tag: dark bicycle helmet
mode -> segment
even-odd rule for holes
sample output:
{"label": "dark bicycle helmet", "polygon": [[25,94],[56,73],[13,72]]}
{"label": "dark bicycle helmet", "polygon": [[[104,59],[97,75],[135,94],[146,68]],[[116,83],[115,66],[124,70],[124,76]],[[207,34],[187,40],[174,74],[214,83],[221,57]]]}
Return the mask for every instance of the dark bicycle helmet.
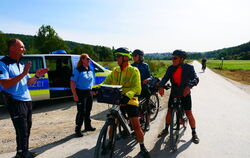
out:
{"label": "dark bicycle helmet", "polygon": [[129,50],[128,52],[128,49],[124,47],[123,47],[116,49],[114,52],[115,55],[128,56],[130,58],[131,58],[131,54]]}
{"label": "dark bicycle helmet", "polygon": [[144,56],[144,52],[141,50],[137,49],[133,51],[132,55],[135,55]]}
{"label": "dark bicycle helmet", "polygon": [[187,58],[187,53],[184,51],[180,50],[176,50],[171,54],[177,56],[178,56],[185,59]]}

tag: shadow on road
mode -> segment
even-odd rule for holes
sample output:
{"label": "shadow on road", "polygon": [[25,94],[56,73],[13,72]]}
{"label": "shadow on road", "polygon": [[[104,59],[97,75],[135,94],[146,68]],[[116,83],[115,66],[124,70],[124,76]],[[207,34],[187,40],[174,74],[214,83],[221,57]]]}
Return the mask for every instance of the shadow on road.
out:
{"label": "shadow on road", "polygon": [[[187,141],[181,139],[183,136],[186,129],[182,129],[180,134],[180,140],[178,144],[178,148],[177,151],[173,151],[170,147],[170,141],[169,136],[165,137],[161,137],[155,144],[153,149],[150,151],[151,157],[165,157],[176,158],[179,154],[185,150],[190,146],[192,142],[191,140]],[[180,146],[179,145],[180,143],[184,143]]]}
{"label": "shadow on road", "polygon": [[105,110],[96,114],[91,116],[92,119],[102,121],[106,121],[107,117],[106,117],[109,111],[109,109],[108,109],[106,110]]}
{"label": "shadow on road", "polygon": [[91,158],[92,158],[94,154],[95,147],[94,147],[90,149],[84,149],[78,152],[73,155],[66,157],[69,158],[88,158],[86,157]]}
{"label": "shadow on road", "polygon": [[75,135],[73,134],[71,135],[70,135],[62,139],[57,141],[50,144],[45,145],[40,147],[34,148],[30,151],[37,152],[39,154],[40,154],[52,148],[60,145],[72,139],[73,138],[75,138]]}

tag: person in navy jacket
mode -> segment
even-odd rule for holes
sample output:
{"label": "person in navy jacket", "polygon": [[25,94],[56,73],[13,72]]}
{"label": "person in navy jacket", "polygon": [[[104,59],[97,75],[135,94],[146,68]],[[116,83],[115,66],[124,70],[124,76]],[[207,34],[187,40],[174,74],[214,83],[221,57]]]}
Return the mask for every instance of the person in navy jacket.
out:
{"label": "person in navy jacket", "polygon": [[[147,63],[144,62],[144,52],[142,50],[138,49],[135,49],[132,54],[134,63],[130,64],[133,66],[138,68],[140,72],[141,80],[141,85],[142,89],[141,91],[140,98],[146,98],[146,105],[148,105],[150,97],[150,91],[147,85],[152,78],[152,76],[150,72],[150,69]],[[151,110],[150,112],[150,107],[147,107],[148,112],[147,117],[146,128],[147,132],[150,128],[150,116]]]}
{"label": "person in navy jacket", "polygon": [[81,128],[83,124],[84,119],[85,131],[95,131],[96,128],[93,128],[91,125],[90,113],[91,113],[93,101],[93,96],[91,91],[94,83],[94,73],[90,68],[89,63],[90,65],[90,59],[88,55],[89,54],[81,54],[79,61],[76,68],[74,70],[72,75],[70,84],[72,93],[73,95],[74,101],[77,102],[77,112],[76,119],[75,124],[76,122],[75,132],[77,137],[82,137],[83,135],[81,131]]}
{"label": "person in navy jacket", "polygon": [[[172,65],[168,67],[166,73],[162,79],[160,83],[160,87],[164,87],[165,84],[170,80],[172,87],[171,86],[171,91],[168,103],[168,110],[166,118],[166,122],[165,127],[159,135],[159,137],[163,136],[168,134],[168,129],[171,119],[171,114],[172,110],[171,110],[170,106],[173,102],[174,97],[181,97],[182,104],[189,121],[192,131],[192,141],[197,144],[199,143],[199,139],[196,132],[196,125],[194,117],[192,113],[192,107],[191,96],[190,91],[192,87],[197,85],[199,81],[199,79],[196,74],[193,66],[188,64],[184,63],[184,59],[185,60],[187,55],[185,51],[179,50],[175,50],[172,55]],[[162,97],[164,94],[164,88],[160,88],[159,93]]]}

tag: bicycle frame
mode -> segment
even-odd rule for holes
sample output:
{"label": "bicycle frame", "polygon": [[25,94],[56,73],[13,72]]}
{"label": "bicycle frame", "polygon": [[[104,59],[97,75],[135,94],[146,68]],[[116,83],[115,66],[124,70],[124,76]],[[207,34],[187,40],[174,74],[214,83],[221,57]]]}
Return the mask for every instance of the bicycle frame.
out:
{"label": "bicycle frame", "polygon": [[129,126],[127,122],[126,124],[127,121],[126,118],[124,118],[123,114],[122,114],[119,106],[117,105],[112,105],[112,107],[109,114],[108,113],[108,118],[117,119],[119,123],[123,128],[127,134],[131,135],[133,132]]}

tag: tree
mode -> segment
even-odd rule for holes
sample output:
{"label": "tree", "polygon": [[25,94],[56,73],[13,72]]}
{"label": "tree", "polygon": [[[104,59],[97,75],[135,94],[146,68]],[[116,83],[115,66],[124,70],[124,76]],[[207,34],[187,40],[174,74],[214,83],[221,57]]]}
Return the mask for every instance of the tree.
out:
{"label": "tree", "polygon": [[53,28],[49,25],[45,26],[46,25],[42,25],[39,29],[37,35],[36,37],[35,35],[35,48],[37,48],[38,49],[40,53],[48,53],[53,51],[62,49],[68,51],[70,51],[66,44],[57,34]]}
{"label": "tree", "polygon": [[7,39],[3,32],[1,30],[0,32],[0,55],[6,55],[8,50],[7,49]]}

